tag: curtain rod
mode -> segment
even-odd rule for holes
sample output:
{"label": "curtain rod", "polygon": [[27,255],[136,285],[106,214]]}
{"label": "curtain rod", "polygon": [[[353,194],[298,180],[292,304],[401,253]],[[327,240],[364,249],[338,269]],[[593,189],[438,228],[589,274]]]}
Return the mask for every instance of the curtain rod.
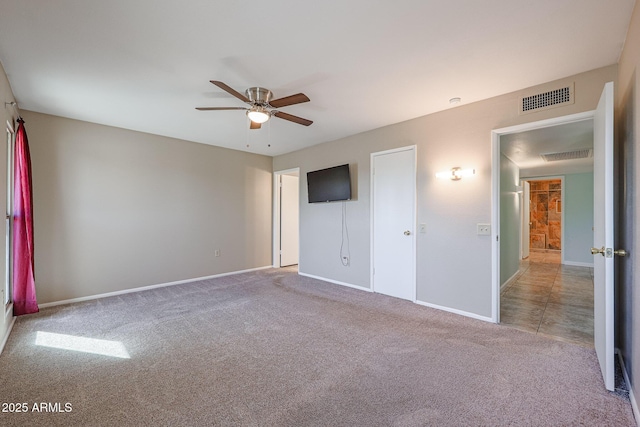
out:
{"label": "curtain rod", "polygon": [[16,117],[20,120],[22,120],[21,116],[17,107],[17,103],[14,101],[10,101],[12,102],[5,102],[5,108],[9,105],[13,107],[14,107],[15,111],[18,113],[18,117]]}

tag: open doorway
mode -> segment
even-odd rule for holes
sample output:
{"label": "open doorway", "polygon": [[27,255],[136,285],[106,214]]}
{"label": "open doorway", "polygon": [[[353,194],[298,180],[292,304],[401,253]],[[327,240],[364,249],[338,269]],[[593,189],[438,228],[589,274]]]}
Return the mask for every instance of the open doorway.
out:
{"label": "open doorway", "polygon": [[294,267],[298,265],[299,259],[299,168],[274,172],[274,207],[273,266],[277,268],[284,267]]}
{"label": "open doorway", "polygon": [[[593,278],[592,257],[588,250],[593,241],[593,120],[590,112],[496,131],[494,142],[494,159],[500,166],[498,174],[494,174],[494,195],[498,181],[499,191],[496,222],[500,224],[496,238],[494,254],[497,258],[494,268],[496,306],[499,307],[495,315],[497,322],[526,331],[587,346],[593,346]],[[575,241],[575,245],[567,247],[567,241]],[[567,217],[567,201],[571,207]],[[544,161],[545,156],[554,159]]]}
{"label": "open doorway", "polygon": [[532,262],[542,262],[547,261],[553,263],[561,264],[563,260],[562,252],[564,240],[564,217],[562,208],[564,195],[564,176],[549,177],[540,178],[522,178],[522,187],[528,187],[527,195],[523,193],[523,201],[521,205],[522,225],[522,259],[528,259]]}

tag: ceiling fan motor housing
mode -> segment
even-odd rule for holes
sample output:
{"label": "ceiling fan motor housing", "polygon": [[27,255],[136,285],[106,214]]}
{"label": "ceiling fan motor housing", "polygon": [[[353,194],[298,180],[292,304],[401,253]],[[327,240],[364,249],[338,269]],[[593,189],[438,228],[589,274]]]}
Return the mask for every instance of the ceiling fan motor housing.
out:
{"label": "ceiling fan motor housing", "polygon": [[259,87],[251,87],[246,90],[245,93],[250,102],[261,105],[265,105],[269,104],[270,100],[271,100],[273,95],[271,91],[267,89]]}

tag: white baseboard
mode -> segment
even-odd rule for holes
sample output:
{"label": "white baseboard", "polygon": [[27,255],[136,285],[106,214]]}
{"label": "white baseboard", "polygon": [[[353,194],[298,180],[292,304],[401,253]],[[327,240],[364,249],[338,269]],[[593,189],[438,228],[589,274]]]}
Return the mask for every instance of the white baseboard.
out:
{"label": "white baseboard", "polygon": [[521,274],[520,270],[518,270],[508,279],[500,286],[500,291],[504,290],[506,287],[510,285],[517,280],[517,279]]}
{"label": "white baseboard", "polygon": [[41,304],[39,304],[39,308],[44,308],[92,300],[115,296],[131,293],[140,292],[164,287],[177,285],[210,279],[239,274],[271,268],[272,268],[272,265],[267,266],[231,272],[214,275],[195,278],[147,286],[133,288],[117,291],[70,299],[64,300]]}
{"label": "white baseboard", "polygon": [[436,309],[448,312],[467,317],[487,322],[494,323],[493,319],[490,317],[483,316],[473,313],[451,308],[434,304],[421,301],[416,301],[416,305],[417,304]]}
{"label": "white baseboard", "polygon": [[299,275],[331,283],[356,289],[369,292],[373,291],[369,288],[364,287],[334,280],[326,278],[305,273],[301,272],[298,272]]}
{"label": "white baseboard", "polygon": [[563,265],[573,266],[584,267],[588,267],[593,268],[595,264],[591,263],[578,262],[570,261],[563,261]]}
{"label": "white baseboard", "polygon": [[624,379],[628,390],[629,390],[629,397],[633,412],[635,420],[637,425],[640,426],[640,412],[639,408],[638,403],[634,394],[627,371],[622,355],[618,349],[615,350],[617,354],[620,362],[623,374]]}
{"label": "white baseboard", "polygon": [[[467,312],[460,310],[450,308],[416,300],[414,303],[424,306],[468,317],[488,322],[493,323],[493,320],[489,317],[481,316],[474,313]],[[297,273],[302,276],[313,278],[319,280],[364,291],[369,292],[373,292],[372,289],[360,286],[334,280],[301,272]]]}
{"label": "white baseboard", "polygon": [[11,320],[9,326],[6,330],[1,342],[0,343],[0,355],[2,352],[7,342],[13,327],[15,323],[16,317],[12,316],[11,315]]}

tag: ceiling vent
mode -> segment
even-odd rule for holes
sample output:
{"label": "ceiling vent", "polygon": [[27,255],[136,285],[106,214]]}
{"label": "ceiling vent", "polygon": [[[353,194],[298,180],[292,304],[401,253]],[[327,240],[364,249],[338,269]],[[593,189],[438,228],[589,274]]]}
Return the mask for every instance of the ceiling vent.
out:
{"label": "ceiling vent", "polygon": [[525,114],[535,112],[566,105],[574,104],[574,82],[569,85],[545,92],[522,97],[520,104],[520,114]]}
{"label": "ceiling vent", "polygon": [[572,160],[588,158],[592,157],[593,153],[593,149],[581,149],[572,151],[541,154],[541,158],[546,162],[560,161],[565,160]]}

